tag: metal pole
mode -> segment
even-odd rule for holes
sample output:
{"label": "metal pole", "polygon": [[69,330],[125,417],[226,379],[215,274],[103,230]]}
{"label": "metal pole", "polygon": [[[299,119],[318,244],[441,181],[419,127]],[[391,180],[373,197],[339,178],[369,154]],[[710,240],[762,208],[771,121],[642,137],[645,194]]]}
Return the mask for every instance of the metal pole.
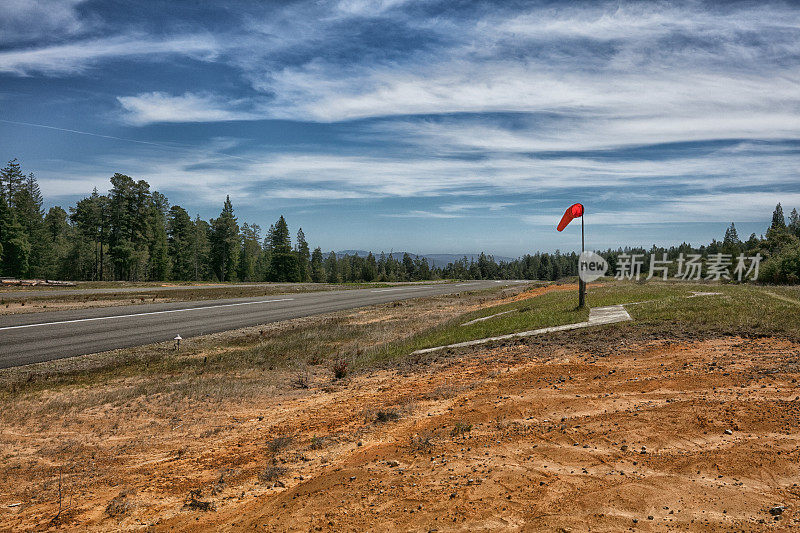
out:
{"label": "metal pole", "polygon": [[[583,308],[585,305],[585,295],[586,285],[584,281],[579,277],[579,308]],[[584,213],[581,217],[581,253],[585,252],[584,251],[584,225],[585,207],[584,209]],[[579,267],[580,270],[580,264]]]}

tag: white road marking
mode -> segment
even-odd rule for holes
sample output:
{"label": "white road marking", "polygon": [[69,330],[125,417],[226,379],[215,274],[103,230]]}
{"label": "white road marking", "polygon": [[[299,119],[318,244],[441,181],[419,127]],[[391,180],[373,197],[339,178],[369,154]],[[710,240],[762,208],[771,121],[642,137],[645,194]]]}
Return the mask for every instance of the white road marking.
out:
{"label": "white road marking", "polygon": [[424,286],[420,287],[403,287],[384,289],[372,290],[371,293],[389,292],[393,291],[412,290],[417,290],[433,288],[434,287],[428,286]]}
{"label": "white road marking", "polygon": [[528,337],[546,333],[582,328],[596,325],[600,325],[632,320],[632,317],[628,314],[623,305],[615,305],[611,306],[590,309],[590,315],[588,321],[521,332],[446,345],[412,351],[412,355],[423,354],[445,349],[473,346],[489,343],[489,342]]}
{"label": "white road marking", "polygon": [[[372,293],[376,293],[396,291],[430,289],[439,287],[435,285],[433,286],[423,286],[401,287],[383,289],[371,290]],[[480,283],[473,282],[471,283],[463,283],[452,285],[455,287],[470,286],[475,285],[479,285]],[[502,281],[498,281],[498,283],[502,283]]]}
{"label": "white road marking", "polygon": [[182,309],[160,311],[101,317],[49,322],[23,325],[3,327],[0,327],[0,331],[52,325],[114,319],[163,314],[208,309],[259,304],[288,301],[295,300],[292,298],[278,299],[217,305]]}

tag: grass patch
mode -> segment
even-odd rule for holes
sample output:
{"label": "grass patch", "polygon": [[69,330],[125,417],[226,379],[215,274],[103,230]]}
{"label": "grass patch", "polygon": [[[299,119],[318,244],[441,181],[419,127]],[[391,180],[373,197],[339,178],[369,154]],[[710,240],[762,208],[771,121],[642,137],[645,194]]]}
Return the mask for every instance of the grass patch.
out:
{"label": "grass patch", "polygon": [[[800,288],[729,284],[698,284],[675,282],[649,282],[642,284],[621,282],[590,288],[587,300],[591,306],[602,306],[635,302],[645,302],[638,304],[625,306],[635,322],[628,326],[644,328],[676,327],[699,333],[717,332],[726,334],[761,335],[777,335],[795,339],[800,338],[800,315],[794,302],[772,297],[766,292],[774,292],[787,298],[800,300]],[[715,296],[700,296],[688,298],[694,292],[720,292]]]}
{"label": "grass patch", "polygon": [[[533,298],[485,308],[458,316],[436,326],[428,328],[402,340],[378,346],[368,351],[360,361],[361,365],[392,359],[408,354],[416,350],[530,330],[579,322],[588,320],[589,309],[576,309],[576,295],[570,291],[553,291]],[[498,315],[487,320],[466,325],[464,323],[480,318]]]}

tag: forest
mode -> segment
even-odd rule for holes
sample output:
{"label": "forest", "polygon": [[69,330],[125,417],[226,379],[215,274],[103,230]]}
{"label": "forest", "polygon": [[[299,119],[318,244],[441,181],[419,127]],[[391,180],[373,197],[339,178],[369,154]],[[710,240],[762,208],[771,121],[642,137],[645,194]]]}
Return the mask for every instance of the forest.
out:
{"label": "forest", "polygon": [[[240,225],[229,197],[225,198],[219,216],[206,221],[169,202],[165,195],[150,189],[148,182],[117,173],[110,178],[111,187],[105,196],[96,190],[66,210],[56,205],[45,211],[43,197],[34,173],[25,174],[15,158],[0,171],[0,276],[80,281],[215,281],[344,283],[382,281],[410,281],[448,279],[528,279],[555,280],[577,274],[577,253],[539,252],[510,261],[495,261],[491,255],[481,254],[477,260],[465,258],[441,267],[430,266],[426,258],[406,254],[400,259],[384,253],[363,256],[311,250],[301,227],[293,239],[286,219],[281,215],[263,236],[261,226],[245,222]],[[674,259],[681,253],[699,253],[705,258],[714,253],[760,255],[767,259],[760,271],[760,281],[796,284],[800,279],[800,218],[793,208],[787,220],[779,203],[765,235],[740,239],[732,222],[723,239],[698,248],[686,243],[668,248],[622,248],[601,252],[613,270],[619,253],[658,254]]]}

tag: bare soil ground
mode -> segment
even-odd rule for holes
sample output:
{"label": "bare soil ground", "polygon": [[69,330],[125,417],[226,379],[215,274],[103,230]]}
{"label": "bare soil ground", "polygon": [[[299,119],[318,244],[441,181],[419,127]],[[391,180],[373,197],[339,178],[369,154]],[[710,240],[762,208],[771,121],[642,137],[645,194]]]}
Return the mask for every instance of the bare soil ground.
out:
{"label": "bare soil ground", "polygon": [[[224,385],[195,375],[184,376],[208,389],[178,400],[167,391],[149,394],[143,377],[121,378],[90,389],[64,387],[3,407],[0,529],[128,530],[150,526],[153,530],[382,531],[542,531],[788,530],[799,527],[800,466],[800,343],[774,338],[684,338],[679,341],[647,336],[613,335],[609,327],[589,335],[559,334],[547,339],[456,354],[443,354],[336,380],[328,368],[310,366],[307,388],[299,388],[297,372],[264,372],[258,386],[231,400],[222,400],[213,389]],[[779,515],[769,514],[778,505],[785,506]]]}

